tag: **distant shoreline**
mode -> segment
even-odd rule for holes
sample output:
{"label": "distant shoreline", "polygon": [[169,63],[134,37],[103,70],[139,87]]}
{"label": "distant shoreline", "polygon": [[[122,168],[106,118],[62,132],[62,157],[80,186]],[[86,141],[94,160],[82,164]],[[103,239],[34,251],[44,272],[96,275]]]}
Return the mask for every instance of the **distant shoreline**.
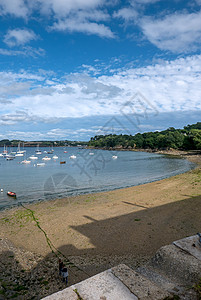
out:
{"label": "distant shoreline", "polygon": [[184,155],[201,155],[201,150],[187,150],[189,151],[183,150],[179,150],[171,148],[172,149],[152,149],[136,148],[132,148],[114,147],[108,147],[110,148],[105,147],[101,147],[97,148],[98,147],[92,147],[90,146],[86,148],[88,149],[99,150],[116,151],[127,151],[142,152],[155,153],[162,154],[179,155],[183,156]]}

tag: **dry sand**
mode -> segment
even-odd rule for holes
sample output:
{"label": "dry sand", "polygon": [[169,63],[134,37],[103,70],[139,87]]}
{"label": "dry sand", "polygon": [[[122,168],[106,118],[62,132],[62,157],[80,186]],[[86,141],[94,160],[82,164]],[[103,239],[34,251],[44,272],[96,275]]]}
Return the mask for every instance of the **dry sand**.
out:
{"label": "dry sand", "polygon": [[197,169],[164,180],[133,187],[106,192],[90,194],[50,201],[25,206],[33,211],[41,230],[37,225],[30,211],[22,208],[1,212],[0,217],[0,225],[1,237],[9,239],[14,245],[41,256],[44,261],[51,256],[51,249],[47,242],[48,237],[51,246],[58,250],[74,264],[85,271],[81,274],[77,271],[76,278],[72,276],[71,284],[84,278],[88,275],[92,275],[118,263],[125,263],[134,267],[144,262],[153,255],[161,246],[169,244],[178,239],[195,234],[201,230],[201,155],[187,157],[198,164]]}

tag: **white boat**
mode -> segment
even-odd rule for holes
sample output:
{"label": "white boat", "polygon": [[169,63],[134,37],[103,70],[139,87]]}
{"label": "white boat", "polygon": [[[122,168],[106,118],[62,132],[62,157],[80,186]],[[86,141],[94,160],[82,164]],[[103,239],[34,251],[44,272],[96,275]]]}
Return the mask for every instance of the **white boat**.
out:
{"label": "white boat", "polygon": [[41,155],[42,153],[43,152],[39,150],[39,145],[38,143],[37,147],[36,151],[35,151],[37,155]]}
{"label": "white boat", "polygon": [[94,155],[94,153],[92,152],[90,152],[89,155]]}
{"label": "white boat", "polygon": [[45,163],[38,163],[35,165],[40,166],[45,166]]}
{"label": "white boat", "polygon": [[11,155],[15,155],[17,153],[15,151],[11,151],[10,153]]}
{"label": "white boat", "polygon": [[75,155],[71,155],[70,158],[71,159],[76,159],[76,156]]}
{"label": "white boat", "polygon": [[21,164],[30,164],[31,162],[31,160],[25,160],[21,161]]}
{"label": "white boat", "polygon": [[33,155],[28,158],[32,160],[37,160],[39,158]]}
{"label": "white boat", "polygon": [[1,156],[5,157],[8,153],[7,148],[4,144],[4,149],[0,156]]}
{"label": "white boat", "polygon": [[51,158],[56,159],[58,159],[58,157],[59,156],[55,155]]}
{"label": "white boat", "polygon": [[6,160],[12,160],[16,157],[14,156],[9,154],[9,155],[6,156]]}
{"label": "white boat", "polygon": [[112,159],[117,159],[119,157],[115,155],[114,156],[113,154]]}
{"label": "white boat", "polygon": [[21,153],[17,152],[15,155],[15,157],[21,157],[25,154],[23,153]]}
{"label": "white boat", "polygon": [[46,156],[41,159],[47,161],[51,160],[51,158],[47,156]]}
{"label": "white boat", "polygon": [[18,154],[23,154],[27,151],[25,150],[20,150],[20,141],[18,144],[17,154],[16,155],[16,156],[20,156],[21,155],[17,155]]}
{"label": "white boat", "polygon": [[4,144],[4,147],[3,154],[7,154],[8,153],[7,148]]}

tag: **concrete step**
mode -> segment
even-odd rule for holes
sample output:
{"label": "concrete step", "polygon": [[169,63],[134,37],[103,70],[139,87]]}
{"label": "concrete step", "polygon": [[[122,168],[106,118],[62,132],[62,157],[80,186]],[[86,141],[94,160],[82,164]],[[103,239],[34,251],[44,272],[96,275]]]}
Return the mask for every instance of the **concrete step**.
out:
{"label": "concrete step", "polygon": [[43,299],[46,300],[65,300],[63,299],[74,300],[80,299],[87,300],[125,300],[123,299],[130,300],[138,300],[138,298],[130,291],[128,287],[123,284],[121,280],[116,277],[110,269],[105,271],[76,284],[69,287],[60,292],[53,294]]}
{"label": "concrete step", "polygon": [[175,282],[175,285],[188,286],[198,281],[200,277],[201,271],[201,261],[193,256],[189,253],[180,248],[175,245],[169,245],[163,247],[159,249],[155,255],[151,260],[145,267],[150,268],[155,270],[153,271],[165,277],[171,282]]}
{"label": "concrete step", "polygon": [[157,285],[147,277],[133,270],[127,266],[123,264],[120,265],[111,269],[112,273],[122,281],[122,283],[128,287],[130,291],[138,297],[138,299],[145,300],[159,300],[163,299],[167,297],[172,295],[167,291]]}
{"label": "concrete step", "polygon": [[174,282],[170,281],[166,276],[162,275],[155,271],[156,270],[152,268],[147,266],[145,266],[138,268],[136,271],[148,279],[156,285],[162,289],[172,294],[178,295],[184,292],[185,288],[181,286],[180,286]]}

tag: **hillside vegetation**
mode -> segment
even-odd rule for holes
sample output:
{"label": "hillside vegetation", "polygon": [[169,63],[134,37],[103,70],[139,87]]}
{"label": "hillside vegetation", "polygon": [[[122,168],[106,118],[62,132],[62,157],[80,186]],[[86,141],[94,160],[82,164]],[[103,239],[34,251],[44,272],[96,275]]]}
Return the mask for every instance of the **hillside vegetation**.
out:
{"label": "hillside vegetation", "polygon": [[201,122],[197,122],[196,124],[186,126],[182,129],[176,129],[172,127],[168,128],[167,130],[154,132],[138,133],[134,136],[130,135],[118,135],[114,134],[104,135],[97,135],[91,138],[89,142],[89,146],[100,148],[115,148],[151,149],[171,149],[169,148],[184,150],[201,150]]}

